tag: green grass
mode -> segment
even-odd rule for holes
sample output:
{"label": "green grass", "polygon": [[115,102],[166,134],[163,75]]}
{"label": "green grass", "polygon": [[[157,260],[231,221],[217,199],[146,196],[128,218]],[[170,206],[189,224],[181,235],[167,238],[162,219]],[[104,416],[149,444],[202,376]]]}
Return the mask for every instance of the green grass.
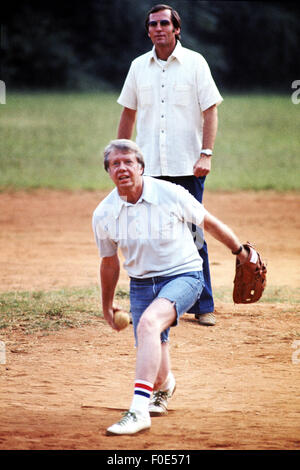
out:
{"label": "green grass", "polygon": [[0,158],[0,188],[36,188],[43,187],[63,189],[88,189],[111,188],[111,182],[103,168],[103,149],[110,139],[115,138],[117,118],[121,108],[115,102],[116,97],[108,94],[91,94],[87,93],[77,94],[38,94],[15,94],[7,96],[7,103],[0,108],[1,145]]}
{"label": "green grass", "polygon": [[[12,93],[8,91],[5,105],[0,105],[0,127],[1,131],[0,156],[0,189],[12,188],[16,189],[45,187],[63,189],[108,189],[112,187],[112,183],[103,169],[102,153],[105,146],[116,134],[121,108],[116,102],[117,93]],[[207,190],[261,190],[270,189],[282,191],[299,190],[300,106],[293,104],[289,96],[255,95],[245,95],[235,96],[227,95],[219,110],[219,128],[213,160],[213,169],[206,182]]]}
{"label": "green grass", "polygon": [[[95,322],[103,321],[103,315],[101,310],[99,289],[96,285],[89,288],[74,288],[62,289],[57,291],[15,292],[0,293],[0,337],[2,332],[22,331],[26,334],[30,334],[42,331],[44,334],[65,328],[76,328],[91,324]],[[128,293],[121,289],[117,289],[116,294],[116,302],[123,308],[128,309]]]}
{"label": "green grass", "polygon": [[[262,297],[259,302],[277,304],[277,303],[286,304],[292,305],[294,310],[300,312],[299,308],[300,302],[300,289],[295,288],[291,288],[287,286],[267,286],[264,292]],[[227,303],[232,301],[232,290],[228,289],[228,287],[219,287],[216,289],[214,289],[214,298],[223,302]]]}
{"label": "green grass", "polygon": [[[54,291],[18,292],[9,292],[0,294],[0,337],[15,331],[21,331],[25,334],[34,334],[39,333],[45,335],[58,330],[68,328],[79,328],[86,325],[96,325],[104,321],[100,305],[100,295],[98,286],[93,286],[89,288],[71,288]],[[299,289],[293,289],[282,287],[267,288],[260,302],[276,304],[287,304],[287,308],[295,314],[300,314],[299,307]],[[116,292],[116,303],[129,312],[129,294],[127,289],[118,288]],[[218,287],[214,293],[215,299],[227,303],[232,303],[232,293],[230,289]]]}
{"label": "green grass", "polygon": [[300,184],[300,106],[293,104],[289,96],[249,95],[245,96],[227,96],[219,109],[219,129],[216,142],[213,169],[207,181],[207,188],[214,189],[234,190],[238,189],[247,190],[266,190],[270,189],[280,191],[299,190]]}
{"label": "green grass", "polygon": [[16,330],[22,331],[27,334],[39,331],[54,331],[62,328],[79,327],[90,323],[92,319],[100,315],[99,306],[99,302],[96,301],[95,294],[92,290],[86,291],[70,289],[51,292],[46,292],[42,291],[34,292],[13,292],[5,293],[0,295],[0,331],[3,330],[9,331]]}

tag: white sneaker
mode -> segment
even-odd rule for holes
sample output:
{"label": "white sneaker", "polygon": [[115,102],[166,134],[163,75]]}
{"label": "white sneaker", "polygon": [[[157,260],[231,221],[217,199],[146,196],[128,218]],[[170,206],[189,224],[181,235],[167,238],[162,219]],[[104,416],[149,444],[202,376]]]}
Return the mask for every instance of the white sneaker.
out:
{"label": "white sneaker", "polygon": [[214,326],[216,323],[216,318],[213,312],[209,313],[206,313],[197,315],[196,313],[195,317],[200,325],[209,326]]}
{"label": "white sneaker", "polygon": [[150,428],[151,424],[150,414],[143,414],[137,411],[129,411],[123,413],[123,418],[118,422],[107,428],[106,435],[117,435],[134,434],[146,429]]}
{"label": "white sneaker", "polygon": [[155,391],[152,396],[150,400],[149,407],[150,416],[162,416],[167,414],[168,412],[168,408],[167,410],[169,400],[173,395],[176,389],[176,383],[174,378],[173,380],[170,387],[166,391],[160,390]]}

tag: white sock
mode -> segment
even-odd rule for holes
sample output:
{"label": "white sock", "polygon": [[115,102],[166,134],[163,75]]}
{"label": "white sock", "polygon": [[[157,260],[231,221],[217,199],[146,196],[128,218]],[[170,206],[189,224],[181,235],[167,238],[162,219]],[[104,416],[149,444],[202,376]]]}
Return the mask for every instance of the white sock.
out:
{"label": "white sock", "polygon": [[138,411],[144,414],[148,414],[149,413],[148,409],[151,396],[153,389],[153,384],[143,380],[137,380],[135,383],[134,393],[130,408],[131,411]]}

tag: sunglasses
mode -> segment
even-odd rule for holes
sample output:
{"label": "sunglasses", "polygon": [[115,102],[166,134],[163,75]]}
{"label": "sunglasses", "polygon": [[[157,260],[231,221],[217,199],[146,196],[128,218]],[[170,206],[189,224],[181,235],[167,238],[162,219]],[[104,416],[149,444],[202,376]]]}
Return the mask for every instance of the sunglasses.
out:
{"label": "sunglasses", "polygon": [[168,20],[153,21],[155,20],[151,21],[149,21],[148,26],[155,27],[160,23],[160,26],[163,27],[169,26],[172,23]]}

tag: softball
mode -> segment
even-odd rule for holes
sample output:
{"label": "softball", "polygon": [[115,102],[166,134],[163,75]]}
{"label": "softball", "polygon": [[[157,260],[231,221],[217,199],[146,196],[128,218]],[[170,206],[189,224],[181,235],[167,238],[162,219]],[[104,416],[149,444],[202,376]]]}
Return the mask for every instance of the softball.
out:
{"label": "softball", "polygon": [[118,329],[121,330],[125,329],[129,324],[130,322],[130,318],[128,313],[122,310],[116,310],[114,314],[114,322]]}

